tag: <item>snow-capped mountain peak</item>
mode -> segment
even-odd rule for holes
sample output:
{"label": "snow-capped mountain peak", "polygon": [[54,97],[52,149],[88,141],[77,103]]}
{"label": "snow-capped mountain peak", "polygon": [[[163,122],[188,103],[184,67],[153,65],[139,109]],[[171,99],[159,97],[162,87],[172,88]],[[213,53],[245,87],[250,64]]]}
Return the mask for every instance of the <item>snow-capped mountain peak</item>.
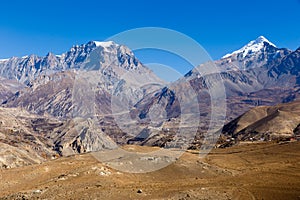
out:
{"label": "snow-capped mountain peak", "polygon": [[275,45],[268,40],[263,36],[260,36],[256,39],[251,41],[246,45],[240,49],[229,54],[227,54],[221,58],[224,59],[225,59],[234,55],[236,55],[242,53],[242,58],[245,58],[246,56],[246,55],[258,52],[265,48],[265,44],[267,44],[271,46],[276,47]]}
{"label": "snow-capped mountain peak", "polygon": [[267,39],[263,36],[260,36],[254,41],[257,45],[258,43],[262,43],[266,42],[271,45],[275,47],[277,46],[272,43]]}

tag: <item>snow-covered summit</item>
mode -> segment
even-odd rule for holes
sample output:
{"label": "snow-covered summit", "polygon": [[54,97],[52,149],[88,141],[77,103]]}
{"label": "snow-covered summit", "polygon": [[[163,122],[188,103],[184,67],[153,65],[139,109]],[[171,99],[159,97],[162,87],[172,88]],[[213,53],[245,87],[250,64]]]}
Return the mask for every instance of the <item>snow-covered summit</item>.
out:
{"label": "snow-covered summit", "polygon": [[101,47],[106,48],[110,47],[114,45],[115,45],[117,44],[112,41],[102,41],[104,42],[97,41],[93,41],[97,47]]}
{"label": "snow-covered summit", "polygon": [[240,49],[233,52],[222,57],[222,59],[224,59],[230,57],[230,56],[242,53],[242,57],[244,58],[247,54],[251,53],[255,53],[258,52],[265,47],[265,43],[266,43],[274,47],[276,47],[275,45],[268,40],[263,36],[260,36],[256,39],[251,41],[246,45]]}

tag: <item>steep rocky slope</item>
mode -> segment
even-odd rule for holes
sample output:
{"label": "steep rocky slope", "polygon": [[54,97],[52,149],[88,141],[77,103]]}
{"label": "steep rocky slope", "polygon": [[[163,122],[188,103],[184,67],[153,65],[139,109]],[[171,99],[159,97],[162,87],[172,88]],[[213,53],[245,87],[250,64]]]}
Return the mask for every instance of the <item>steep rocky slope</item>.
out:
{"label": "steep rocky slope", "polygon": [[40,116],[35,115],[31,114],[24,110],[16,108],[0,108],[0,168],[8,168],[21,166],[35,163],[39,163],[49,159],[54,158],[59,155],[53,149],[53,145],[52,141],[47,139],[47,132],[50,132],[61,125],[61,122],[54,119],[44,118]]}

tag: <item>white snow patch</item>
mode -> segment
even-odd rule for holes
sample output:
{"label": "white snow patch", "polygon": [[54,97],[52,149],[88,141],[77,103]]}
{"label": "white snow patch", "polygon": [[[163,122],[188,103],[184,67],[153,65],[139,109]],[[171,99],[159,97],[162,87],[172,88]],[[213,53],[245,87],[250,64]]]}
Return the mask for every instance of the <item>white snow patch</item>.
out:
{"label": "white snow patch", "polygon": [[4,62],[10,60],[8,59],[0,59],[0,62]]}
{"label": "white snow patch", "polygon": [[95,43],[97,47],[101,47],[106,48],[110,47],[115,44],[113,41],[100,42],[101,41],[94,41],[94,43]]}

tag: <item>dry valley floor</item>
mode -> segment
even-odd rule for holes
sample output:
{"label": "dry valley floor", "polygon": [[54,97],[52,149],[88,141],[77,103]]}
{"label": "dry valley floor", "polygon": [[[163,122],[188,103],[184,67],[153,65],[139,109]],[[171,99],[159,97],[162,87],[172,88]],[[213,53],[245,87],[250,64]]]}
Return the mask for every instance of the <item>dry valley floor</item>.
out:
{"label": "dry valley floor", "polygon": [[[223,149],[214,149],[205,159],[200,159],[197,152],[186,152],[179,160],[165,168],[153,172],[141,174],[133,174],[117,171],[106,166],[98,161],[90,154],[84,154],[60,158],[40,164],[10,169],[0,169],[0,199],[222,199],[300,199],[300,142],[291,142],[289,143],[269,143],[245,144]],[[142,151],[149,151],[150,147],[129,146],[131,150]]]}

